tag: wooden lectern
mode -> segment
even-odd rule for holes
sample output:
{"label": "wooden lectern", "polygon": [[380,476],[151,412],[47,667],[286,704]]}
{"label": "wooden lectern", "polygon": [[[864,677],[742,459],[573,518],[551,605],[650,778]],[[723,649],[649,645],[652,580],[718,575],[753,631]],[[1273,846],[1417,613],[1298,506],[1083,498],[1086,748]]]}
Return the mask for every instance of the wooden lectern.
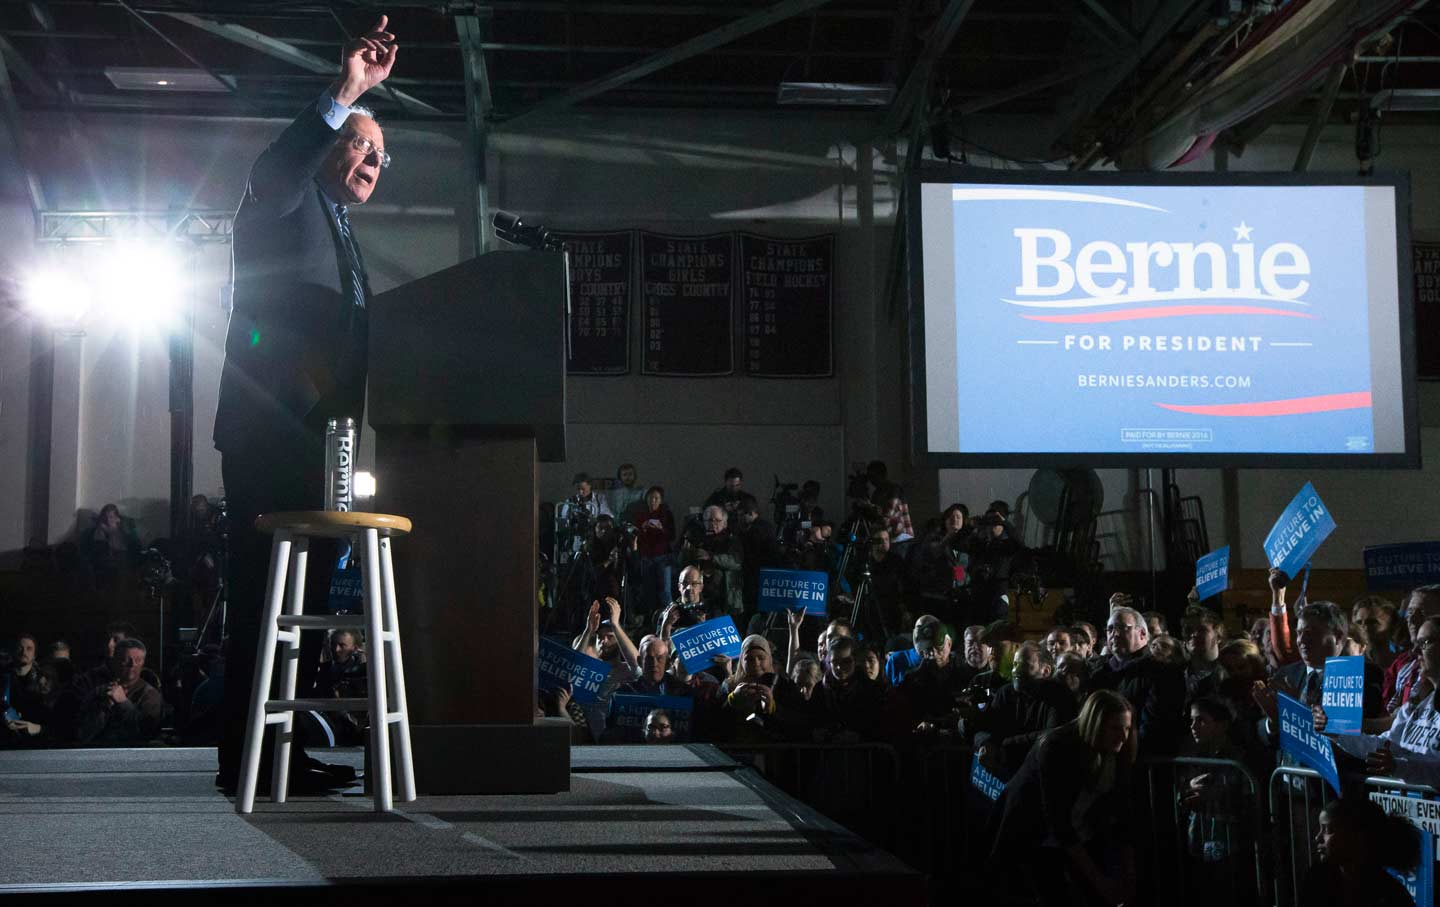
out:
{"label": "wooden lectern", "polygon": [[568,283],[563,252],[492,252],[382,294],[370,301],[369,421],[376,433],[377,510],[411,518],[415,531],[396,552],[395,566],[417,784],[421,794],[542,793],[569,789],[569,721],[535,718],[537,629],[538,461],[564,460],[565,387],[564,336]]}

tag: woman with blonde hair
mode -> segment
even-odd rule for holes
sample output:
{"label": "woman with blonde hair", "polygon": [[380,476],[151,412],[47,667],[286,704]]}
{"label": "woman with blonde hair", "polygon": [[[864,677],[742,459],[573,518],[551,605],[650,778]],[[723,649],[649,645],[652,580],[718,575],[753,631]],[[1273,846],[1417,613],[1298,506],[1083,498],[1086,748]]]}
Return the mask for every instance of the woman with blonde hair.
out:
{"label": "woman with blonde hair", "polygon": [[1090,694],[1076,719],[1050,732],[1033,748],[1004,791],[993,859],[999,862],[1022,865],[1042,905],[1098,904],[1113,907],[1134,901],[1136,876],[1132,829],[1129,823],[1131,775],[1137,752],[1133,707],[1122,695],[1102,689]]}

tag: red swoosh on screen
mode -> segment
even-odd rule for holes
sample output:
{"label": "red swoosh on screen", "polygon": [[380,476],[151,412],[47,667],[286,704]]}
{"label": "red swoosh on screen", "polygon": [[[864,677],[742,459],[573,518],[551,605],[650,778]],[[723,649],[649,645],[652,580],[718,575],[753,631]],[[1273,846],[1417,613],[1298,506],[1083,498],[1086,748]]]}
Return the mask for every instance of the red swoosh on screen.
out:
{"label": "red swoosh on screen", "polygon": [[1154,307],[1121,311],[1097,312],[1062,315],[1021,315],[1024,319],[1054,323],[1100,323],[1196,315],[1270,315],[1288,317],[1313,318],[1314,316],[1305,313],[1254,306],[1233,306],[1191,305],[1187,306]]}
{"label": "red swoosh on screen", "polygon": [[1159,407],[1188,414],[1214,416],[1242,416],[1255,417],[1303,414],[1369,408],[1373,405],[1371,392],[1354,392],[1261,402],[1208,405],[1182,405],[1155,403]]}

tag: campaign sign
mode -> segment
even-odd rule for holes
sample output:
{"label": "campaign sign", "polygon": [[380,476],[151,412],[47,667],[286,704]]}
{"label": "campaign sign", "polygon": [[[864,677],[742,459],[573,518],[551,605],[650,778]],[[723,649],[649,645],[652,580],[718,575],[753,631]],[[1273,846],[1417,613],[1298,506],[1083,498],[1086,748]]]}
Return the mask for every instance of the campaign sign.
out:
{"label": "campaign sign", "polygon": [[645,719],[654,709],[663,709],[669,714],[675,742],[687,742],[690,738],[690,727],[694,701],[689,697],[654,695],[624,694],[617,693],[611,699],[610,726],[619,729],[619,737],[624,742],[636,743],[642,742]]}
{"label": "campaign sign", "polygon": [[1317,771],[1324,780],[1340,795],[1338,770],[1331,742],[1324,735],[1315,733],[1313,726],[1313,715],[1309,707],[1282,693],[1277,696],[1278,703],[1281,749],[1304,765]]}
{"label": "campaign sign", "polygon": [[1434,835],[1440,832],[1440,801],[1424,799],[1419,792],[1411,792],[1407,795],[1386,793],[1372,791],[1369,795],[1371,801],[1381,806],[1388,814],[1401,816],[1415,826],[1421,842],[1421,854],[1419,863],[1414,871],[1402,874],[1392,870],[1386,870],[1403,884],[1414,900],[1416,907],[1433,907],[1434,867]]}
{"label": "campaign sign", "polygon": [[1364,700],[1364,656],[1340,656],[1326,659],[1323,679],[1322,706],[1327,717],[1326,732],[1337,734],[1360,734]]}
{"label": "campaign sign", "polygon": [[735,658],[740,656],[742,639],[732,619],[728,616],[714,619],[674,633],[672,637],[672,645],[687,671],[693,674],[713,666],[714,655],[724,655]]}
{"label": "campaign sign", "polygon": [[758,610],[763,613],[785,612],[803,609],[809,614],[823,617],[827,615],[826,605],[828,589],[828,575],[824,572],[765,568],[759,571]]}
{"label": "campaign sign", "polygon": [[989,800],[996,801],[1006,787],[1006,783],[995,776],[985,768],[980,759],[972,757],[972,765],[970,780],[973,787]]}
{"label": "campaign sign", "polygon": [[[1372,376],[1372,361],[1384,371],[1399,349],[1382,337],[1372,338],[1383,351],[1372,353],[1369,311],[1394,303],[1374,284],[1372,260],[1394,259],[1394,233],[1376,229],[1368,212],[1384,197],[1361,186],[1259,186],[982,184],[925,182],[922,200],[927,404],[931,449],[967,453],[1077,452],[1146,454],[1286,452],[1312,454],[1368,454],[1394,445],[1394,433],[1374,418],[1372,394],[1387,386]],[[974,367],[1016,357],[1027,362],[1025,381],[1003,370]],[[1065,424],[1063,440],[1032,426]]]}
{"label": "campaign sign", "polygon": [[1418,586],[1440,583],[1440,542],[1430,541],[1370,546],[1365,548],[1363,553],[1367,589],[1411,589]]}
{"label": "campaign sign", "polygon": [[1228,588],[1228,570],[1229,546],[1225,546],[1201,557],[1196,564],[1196,587],[1199,598],[1203,600],[1222,593]]}
{"label": "campaign sign", "polygon": [[1312,484],[1307,482],[1281,514],[1264,541],[1268,561],[1271,566],[1280,569],[1289,577],[1295,577],[1301,567],[1308,563],[1321,544],[1337,527],[1330,512],[1319,498]]}
{"label": "campaign sign", "polygon": [[327,596],[327,607],[330,613],[364,613],[363,584],[359,558],[355,556],[350,546],[347,542],[341,546],[331,578]]}
{"label": "campaign sign", "polygon": [[544,688],[569,687],[573,701],[580,703],[590,703],[597,700],[602,685],[610,675],[610,665],[602,660],[589,656],[542,637],[540,643],[538,658],[540,685]]}

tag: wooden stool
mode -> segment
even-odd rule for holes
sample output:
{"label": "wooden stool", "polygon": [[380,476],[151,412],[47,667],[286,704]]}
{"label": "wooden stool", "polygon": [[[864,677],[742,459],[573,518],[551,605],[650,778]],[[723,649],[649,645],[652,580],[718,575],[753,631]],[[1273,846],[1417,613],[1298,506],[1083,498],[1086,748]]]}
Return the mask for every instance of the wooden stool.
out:
{"label": "wooden stool", "polygon": [[[393,724],[401,800],[415,801],[416,795],[390,539],[410,533],[411,521],[401,516],[352,512],[306,511],[264,514],[255,521],[258,531],[274,534],[267,589],[243,751],[236,811],[244,815],[253,811],[264,725],[278,724],[271,790],[273,803],[285,802],[295,710],[368,710],[370,719],[371,767],[370,776],[376,812],[393,810],[389,729]],[[295,699],[301,630],[338,629],[365,629],[369,698]],[[364,615],[302,614],[310,538],[350,539],[353,551],[362,554]],[[279,699],[269,700],[277,643],[285,643]]]}

